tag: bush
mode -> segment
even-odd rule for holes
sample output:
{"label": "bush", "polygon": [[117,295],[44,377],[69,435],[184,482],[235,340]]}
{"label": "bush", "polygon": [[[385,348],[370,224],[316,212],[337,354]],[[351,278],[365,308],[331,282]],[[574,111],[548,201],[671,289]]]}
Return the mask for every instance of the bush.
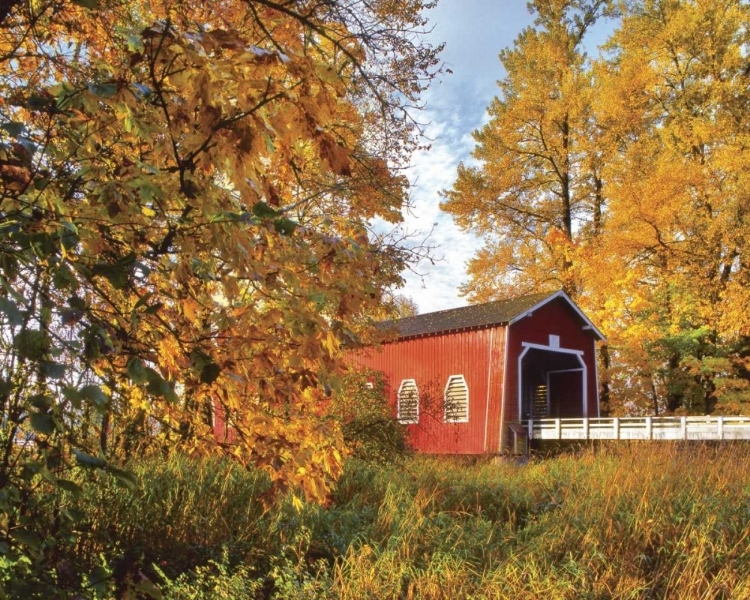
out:
{"label": "bush", "polygon": [[231,566],[228,553],[225,548],[220,560],[210,560],[205,566],[198,566],[194,570],[182,573],[176,579],[170,580],[159,568],[155,569],[163,581],[160,587],[166,598],[173,600],[254,600],[263,592],[264,584],[248,565],[239,564],[235,569]]}
{"label": "bush", "polygon": [[351,370],[343,380],[340,388],[332,397],[331,413],[340,423],[345,442],[352,456],[369,462],[385,463],[402,458],[409,453],[405,427],[395,419],[392,408],[389,404],[387,384],[382,372],[366,369]]}

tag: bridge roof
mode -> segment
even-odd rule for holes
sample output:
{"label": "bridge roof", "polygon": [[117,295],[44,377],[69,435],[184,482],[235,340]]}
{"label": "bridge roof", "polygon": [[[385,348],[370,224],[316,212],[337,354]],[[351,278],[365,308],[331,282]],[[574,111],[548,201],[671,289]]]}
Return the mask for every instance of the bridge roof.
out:
{"label": "bridge roof", "polygon": [[508,325],[530,314],[536,309],[557,298],[563,298],[589,327],[598,339],[605,340],[603,335],[563,291],[525,295],[518,297],[423,314],[385,322],[384,327],[395,327],[400,338],[442,333],[466,329],[481,328],[496,325]]}
{"label": "bridge roof", "polygon": [[407,337],[509,323],[512,319],[524,313],[548,297],[550,293],[542,293],[462,307],[408,317],[385,323],[397,328],[400,337]]}

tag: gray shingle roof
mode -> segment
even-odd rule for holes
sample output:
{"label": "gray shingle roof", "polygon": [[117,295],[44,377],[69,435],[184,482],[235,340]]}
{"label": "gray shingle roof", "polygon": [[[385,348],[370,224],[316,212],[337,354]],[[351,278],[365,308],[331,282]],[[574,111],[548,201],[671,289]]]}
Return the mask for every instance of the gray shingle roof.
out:
{"label": "gray shingle roof", "polygon": [[396,327],[401,338],[469,328],[473,328],[509,323],[513,319],[547,298],[554,293],[541,293],[505,300],[491,302],[418,315],[384,323],[384,325]]}

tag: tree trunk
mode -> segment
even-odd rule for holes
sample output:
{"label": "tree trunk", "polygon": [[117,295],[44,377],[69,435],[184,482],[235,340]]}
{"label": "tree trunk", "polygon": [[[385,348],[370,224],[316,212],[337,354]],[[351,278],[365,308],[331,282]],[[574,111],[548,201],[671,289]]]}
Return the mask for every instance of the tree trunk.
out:
{"label": "tree trunk", "polygon": [[601,381],[601,386],[600,409],[603,417],[609,417],[611,408],[610,405],[610,389],[607,372],[611,365],[611,360],[607,344],[603,344],[601,347],[599,356],[600,356],[602,367],[602,371],[605,371],[605,376]]}

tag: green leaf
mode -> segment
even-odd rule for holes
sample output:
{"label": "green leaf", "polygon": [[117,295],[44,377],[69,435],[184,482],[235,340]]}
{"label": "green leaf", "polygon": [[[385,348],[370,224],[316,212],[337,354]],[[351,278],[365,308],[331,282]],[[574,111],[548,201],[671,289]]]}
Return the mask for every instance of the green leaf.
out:
{"label": "green leaf", "polygon": [[190,356],[191,361],[193,366],[197,371],[201,371],[205,366],[213,362],[211,357],[200,349],[196,348],[191,351]]}
{"label": "green leaf", "polygon": [[35,361],[40,359],[45,355],[48,350],[49,344],[49,340],[47,336],[44,332],[38,330],[26,329],[15,335],[13,344],[20,357]]}
{"label": "green leaf", "polygon": [[34,189],[38,191],[42,191],[47,188],[51,181],[51,180],[45,177],[41,177],[34,180]]}
{"label": "green leaf", "polygon": [[323,308],[327,304],[328,300],[326,295],[321,292],[316,292],[308,295],[308,299],[316,304],[319,309]]}
{"label": "green leaf", "polygon": [[284,235],[292,235],[298,225],[295,221],[285,218],[279,218],[274,221],[274,227],[276,231]]}
{"label": "green leaf", "polygon": [[93,456],[89,454],[78,449],[74,448],[72,451],[78,463],[83,466],[89,468],[103,468],[107,466],[107,464],[105,460],[101,458]]}
{"label": "green leaf", "polygon": [[145,314],[156,314],[164,305],[164,303],[160,302],[158,302],[154,304],[147,307],[143,312]]}
{"label": "green leaf", "polygon": [[222,370],[218,364],[214,363],[211,363],[204,366],[201,371],[200,378],[201,383],[212,384],[219,376]]}
{"label": "green leaf", "polygon": [[26,106],[32,110],[44,111],[48,110],[53,106],[54,102],[51,95],[45,90],[41,92],[32,92],[27,99]]}
{"label": "green leaf", "polygon": [[77,226],[70,221],[63,221],[60,228],[56,232],[58,237],[60,240],[63,247],[67,250],[72,250],[79,244],[80,238]]}
{"label": "green leaf", "polygon": [[76,410],[80,410],[82,406],[81,400],[82,400],[81,396],[78,390],[72,387],[63,387],[63,395],[71,404]]}
{"label": "green leaf", "polygon": [[98,385],[90,384],[80,389],[79,393],[82,398],[90,401],[98,408],[105,408],[110,404],[110,399],[102,390]]}
{"label": "green leaf", "polygon": [[50,396],[43,394],[37,394],[29,398],[30,404],[36,408],[43,411],[50,409],[54,404],[54,399]]}
{"label": "green leaf", "polygon": [[131,267],[135,264],[136,258],[135,252],[129,252],[129,253],[119,258],[114,262],[110,263],[106,262],[99,262],[92,267],[93,274],[106,274],[107,271],[124,267]]}
{"label": "green leaf", "polygon": [[41,467],[41,463],[34,461],[28,461],[23,464],[20,476],[24,481],[29,482],[35,477],[39,474]]}
{"label": "green leaf", "polygon": [[191,260],[191,268],[194,274],[198,277],[203,280],[210,280],[214,279],[213,268],[211,264],[197,259],[196,257]]}
{"label": "green leaf", "polygon": [[128,285],[130,275],[135,264],[136,254],[131,252],[112,263],[101,262],[94,265],[91,270],[92,274],[106,277],[115,289],[121,289]]}
{"label": "green leaf", "polygon": [[[118,89],[116,84],[110,84],[89,84],[88,88],[91,93],[97,96],[105,98],[111,97],[117,93]],[[97,2],[97,0],[79,0],[78,4],[84,1]],[[92,6],[87,8],[93,8]],[[73,0],[74,2],[77,0]]]}
{"label": "green leaf", "polygon": [[83,520],[87,517],[87,513],[83,510],[76,508],[71,507],[63,510],[62,514],[69,519],[72,523],[77,523]]}
{"label": "green leaf", "polygon": [[148,383],[147,388],[148,392],[154,395],[163,397],[171,402],[175,402],[179,400],[176,394],[167,381],[157,372],[154,369],[146,367],[145,370]]}
{"label": "green leaf", "polygon": [[137,358],[132,358],[127,365],[127,372],[129,377],[133,383],[138,384],[148,381],[146,370],[141,360]]}
{"label": "green leaf", "polygon": [[58,380],[63,378],[66,370],[66,366],[62,364],[51,361],[40,361],[40,369],[43,374],[48,377],[52,379]]}
{"label": "green leaf", "polygon": [[160,187],[156,185],[148,178],[137,178],[130,183],[131,187],[135,188],[144,203],[150,203],[163,197],[163,191]]}
{"label": "green leaf", "polygon": [[75,295],[68,298],[68,304],[71,308],[79,310],[83,310],[86,308],[86,304],[85,300]]}
{"label": "green leaf", "polygon": [[9,326],[18,326],[22,324],[25,316],[25,311],[19,310],[16,304],[7,298],[0,298],[0,311],[7,316]]}
{"label": "green leaf", "polygon": [[29,241],[35,254],[41,259],[45,259],[58,252],[58,247],[57,240],[53,234],[44,232],[46,233],[34,233],[29,236]]}
{"label": "green leaf", "polygon": [[73,272],[67,265],[63,264],[53,272],[53,282],[55,287],[59,290],[64,290],[68,289],[73,290],[77,287],[78,283]]}
{"label": "green leaf", "polygon": [[4,254],[0,259],[0,268],[5,276],[0,276],[0,284],[9,296],[11,296],[15,301],[17,306],[18,305],[28,306],[28,301],[12,287],[6,277],[17,270],[18,266],[17,261],[12,257]]}
{"label": "green leaf", "polygon": [[33,550],[38,551],[41,547],[41,539],[35,534],[24,529],[18,529],[12,532],[13,537],[23,545]]}
{"label": "green leaf", "polygon": [[76,483],[72,481],[64,479],[56,479],[55,482],[57,486],[66,491],[78,496],[82,493],[82,488]]}
{"label": "green leaf", "polygon": [[94,588],[100,597],[106,597],[108,590],[108,582],[112,576],[110,572],[105,568],[101,566],[97,566],[87,577],[89,585]]}
{"label": "green leaf", "polygon": [[31,426],[40,433],[47,435],[52,434],[55,429],[55,424],[52,416],[46,413],[35,413],[30,413],[29,419]]}
{"label": "green leaf", "polygon": [[148,292],[138,300],[133,309],[134,310],[136,310],[142,306],[146,305],[148,301],[154,294],[153,292]]}
{"label": "green leaf", "polygon": [[129,273],[123,270],[119,269],[115,269],[107,272],[104,275],[115,289],[118,290],[125,288],[129,282]]}
{"label": "green leaf", "polygon": [[26,130],[25,124],[21,122],[10,121],[2,124],[0,128],[6,131],[10,136],[17,137],[24,134]]}
{"label": "green leaf", "polygon": [[143,580],[136,586],[134,590],[137,594],[137,597],[149,598],[152,600],[163,600],[163,593],[154,583],[148,580]]}
{"label": "green leaf", "polygon": [[[18,258],[11,254],[7,254],[0,255],[0,270],[3,274],[3,277],[0,277],[0,283],[4,289],[12,289],[8,282],[15,279],[18,274],[19,268],[19,263]],[[1,225],[9,227],[12,230],[17,230],[18,222],[14,220],[10,219]],[[22,297],[20,304],[27,305],[27,301]],[[7,231],[3,234],[9,234],[11,231]]]}
{"label": "green leaf", "polygon": [[133,490],[137,488],[139,484],[139,482],[135,474],[129,471],[109,466],[107,472],[111,473],[119,483],[128,489]]}
{"label": "green leaf", "polygon": [[278,212],[267,204],[266,202],[260,201],[253,206],[252,211],[254,214],[260,218],[269,218],[273,217],[278,216]]}

